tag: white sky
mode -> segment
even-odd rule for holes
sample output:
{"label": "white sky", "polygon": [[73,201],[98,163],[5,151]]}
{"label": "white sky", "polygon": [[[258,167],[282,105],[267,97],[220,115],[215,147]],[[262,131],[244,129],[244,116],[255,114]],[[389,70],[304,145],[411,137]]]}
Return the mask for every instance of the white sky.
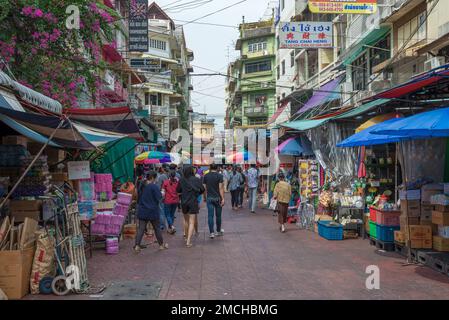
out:
{"label": "white sky", "polygon": [[[194,68],[194,73],[213,73],[210,71],[198,68],[198,66],[226,74],[227,64],[239,55],[234,49],[239,35],[237,28],[213,26],[191,23],[184,27],[187,47],[194,51],[195,58],[193,62]],[[192,103],[194,111],[207,113],[216,119],[216,130],[223,130],[225,109],[225,77],[219,76],[212,77],[193,77],[193,83],[194,89]],[[156,2],[174,21],[177,25],[186,23],[176,20],[190,21],[236,3],[243,0],[177,0],[161,0]],[[246,1],[223,11],[197,21],[201,23],[210,23],[237,26],[242,22],[243,15],[246,22],[258,21],[271,10],[267,10],[268,5],[274,6],[278,1],[262,0],[246,0]],[[179,10],[173,6],[184,5],[189,6],[198,6],[195,8]],[[219,97],[220,99],[205,96],[200,93]]]}

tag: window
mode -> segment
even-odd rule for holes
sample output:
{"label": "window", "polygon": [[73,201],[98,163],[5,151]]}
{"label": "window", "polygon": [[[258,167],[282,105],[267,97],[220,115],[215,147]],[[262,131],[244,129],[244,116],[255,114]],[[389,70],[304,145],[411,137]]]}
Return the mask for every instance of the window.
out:
{"label": "window", "polygon": [[281,11],[284,10],[285,6],[285,0],[281,0]]}
{"label": "window", "polygon": [[247,74],[259,72],[270,71],[271,69],[271,61],[267,60],[268,61],[262,61],[253,63],[249,63],[245,65],[245,73]]}
{"label": "window", "polygon": [[248,124],[251,125],[258,125],[267,124],[268,120],[267,116],[262,118],[252,118],[248,119]]}
{"label": "window", "polygon": [[353,89],[356,90],[366,90],[367,86],[368,78],[367,57],[366,53],[360,57],[353,62],[352,67],[352,75]]}
{"label": "window", "polygon": [[285,75],[286,71],[286,64],[284,59],[282,62],[282,75]]}
{"label": "window", "polygon": [[420,41],[425,40],[427,36],[426,12],[423,12],[418,15],[399,27],[398,32],[398,49],[402,48],[403,46],[409,39],[411,36],[411,40],[408,43],[408,47],[409,47]]}
{"label": "window", "polygon": [[371,48],[370,51],[370,68],[371,66],[370,72],[372,75],[373,71],[372,70],[374,66],[376,66],[383,62],[387,60],[391,57],[391,36],[389,35],[372,46],[376,48]]}
{"label": "window", "polygon": [[280,38],[278,35],[276,38],[276,42],[277,50],[281,49],[280,48]]}
{"label": "window", "polygon": [[145,93],[145,95],[144,99],[145,103],[143,104],[147,105],[150,105],[150,95],[149,93]]}
{"label": "window", "polygon": [[290,54],[290,67],[292,67],[293,68],[295,64],[295,50],[292,50]]}
{"label": "window", "polygon": [[163,104],[163,98],[161,93],[156,93],[158,94],[151,94],[150,97],[150,101],[151,105],[156,106],[162,106]]}
{"label": "window", "polygon": [[150,38],[150,42],[149,44],[150,48],[158,49],[159,50],[166,51],[166,42],[161,40],[153,39]]}
{"label": "window", "polygon": [[264,39],[259,39],[253,40],[248,43],[248,52],[253,53],[260,52],[266,50],[267,50],[267,39],[263,38]]}
{"label": "window", "polygon": [[267,96],[263,94],[250,94],[249,97],[249,106],[252,107],[264,107],[267,101]]}
{"label": "window", "polygon": [[280,67],[278,64],[277,69],[277,80],[280,80]]}

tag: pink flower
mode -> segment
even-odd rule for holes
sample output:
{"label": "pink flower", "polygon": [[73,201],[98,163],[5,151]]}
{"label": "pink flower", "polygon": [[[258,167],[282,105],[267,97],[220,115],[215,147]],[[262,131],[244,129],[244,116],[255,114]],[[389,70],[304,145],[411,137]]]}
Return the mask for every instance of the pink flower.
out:
{"label": "pink flower", "polygon": [[40,9],[36,9],[34,13],[34,16],[37,17],[43,17],[43,15],[44,15],[42,10]]}
{"label": "pink flower", "polygon": [[32,54],[35,55],[37,54],[37,49],[36,48],[32,48],[31,51]]}
{"label": "pink flower", "polygon": [[40,35],[40,33],[38,32],[33,32],[32,35],[33,39],[39,39]]}
{"label": "pink flower", "polygon": [[71,82],[68,84],[68,88],[72,90],[74,90],[76,87],[76,83],[75,82]]}
{"label": "pink flower", "polygon": [[22,9],[21,13],[26,16],[31,16],[33,13],[34,7],[30,6],[26,7],[22,8]]}

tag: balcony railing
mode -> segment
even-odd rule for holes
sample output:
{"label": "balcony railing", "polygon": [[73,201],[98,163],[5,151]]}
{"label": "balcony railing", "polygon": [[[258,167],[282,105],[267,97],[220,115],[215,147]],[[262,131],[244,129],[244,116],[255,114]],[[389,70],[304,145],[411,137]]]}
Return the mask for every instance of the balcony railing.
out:
{"label": "balcony railing", "polygon": [[249,117],[260,116],[262,116],[267,115],[268,111],[268,108],[264,106],[258,106],[260,107],[253,106],[245,108],[245,115]]}
{"label": "balcony railing", "polygon": [[150,106],[152,105],[148,106],[148,107],[150,111],[150,115],[155,116],[169,116],[169,110],[167,107],[163,106]]}

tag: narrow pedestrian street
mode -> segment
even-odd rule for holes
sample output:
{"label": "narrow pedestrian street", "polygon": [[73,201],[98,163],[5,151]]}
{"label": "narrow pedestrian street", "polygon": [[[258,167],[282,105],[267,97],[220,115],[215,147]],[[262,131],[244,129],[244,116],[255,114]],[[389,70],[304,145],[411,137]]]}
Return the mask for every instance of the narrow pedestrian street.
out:
{"label": "narrow pedestrian street", "polygon": [[[180,213],[177,213],[177,232],[175,236],[164,235],[168,240],[170,249],[160,252],[156,243],[137,255],[132,250],[133,241],[125,239],[121,244],[120,253],[115,256],[106,255],[103,249],[94,250],[94,257],[88,260],[90,282],[92,286],[107,285],[103,295],[82,295],[66,296],[65,299],[102,299],[109,296],[108,291],[117,284],[126,284],[132,288],[137,288],[143,284],[160,287],[160,290],[147,289],[141,297],[121,295],[118,299],[173,299],[188,300],[205,299],[209,300],[272,299],[276,300],[297,299],[443,299],[449,296],[449,279],[445,275],[437,273],[426,267],[411,265],[405,266],[405,259],[394,253],[379,252],[365,240],[328,241],[309,231],[300,230],[294,225],[290,225],[284,235],[279,232],[277,220],[269,210],[259,209],[255,215],[245,208],[237,213],[232,211],[228,200],[223,216],[225,235],[210,241],[208,235],[206,209],[203,204],[200,214],[199,236],[191,249],[185,248],[182,237]],[[380,290],[367,290],[365,286],[367,275],[365,270],[370,264],[380,267]],[[29,299],[46,299],[44,295],[28,296]]]}

